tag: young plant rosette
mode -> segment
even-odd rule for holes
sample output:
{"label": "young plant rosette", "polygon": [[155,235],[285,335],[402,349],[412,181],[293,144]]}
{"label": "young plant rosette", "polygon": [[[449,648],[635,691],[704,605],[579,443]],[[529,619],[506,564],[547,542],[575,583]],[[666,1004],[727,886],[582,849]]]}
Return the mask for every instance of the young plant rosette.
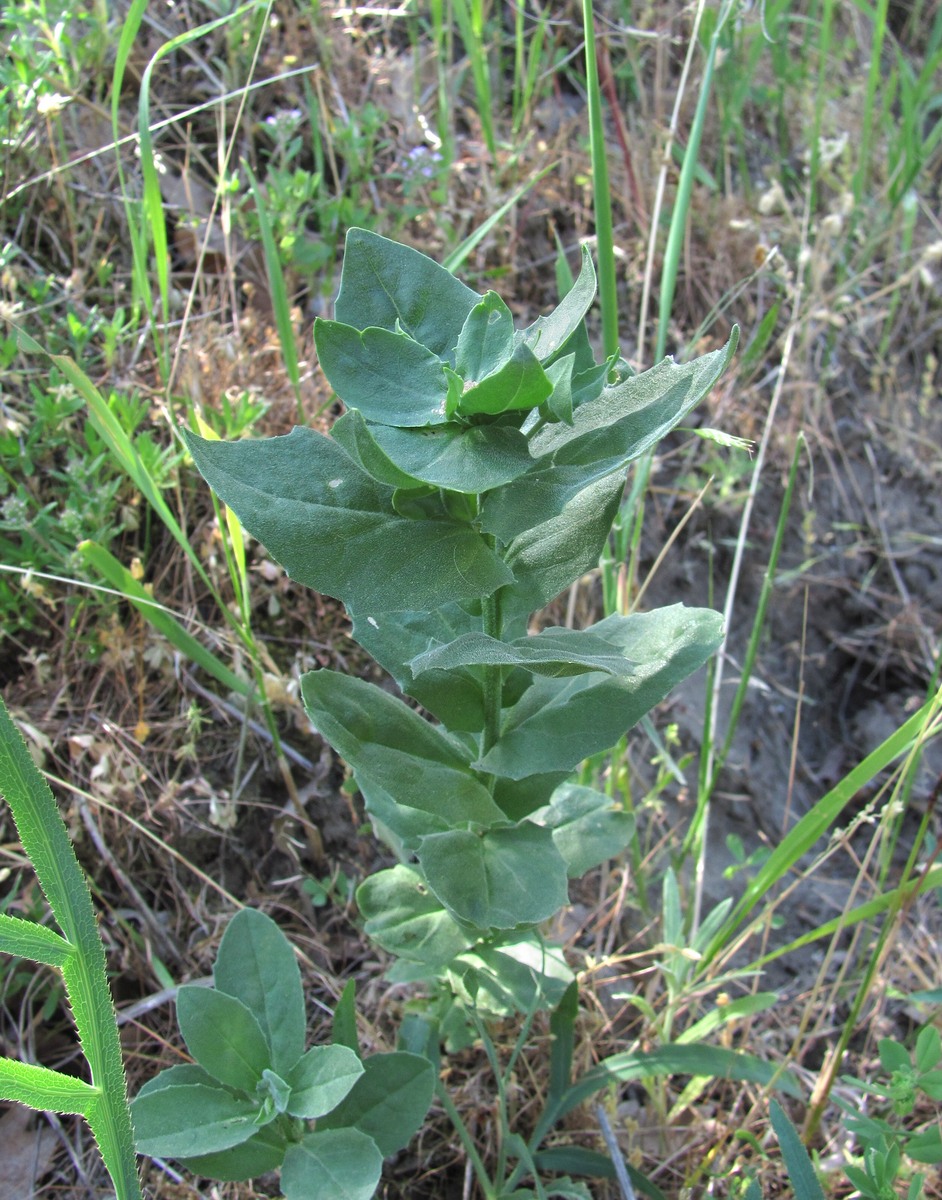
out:
{"label": "young plant rosette", "polygon": [[601,793],[568,781],[583,759],[606,750],[719,647],[722,631],[718,613],[676,605],[641,614],[609,616],[586,630],[550,627],[531,632],[532,616],[598,563],[623,494],[629,464],[657,444],[716,383],[734,352],[736,331],[725,348],[680,366],[669,359],[635,376],[620,361],[595,362],[583,321],[597,286],[587,249],[573,287],[554,311],[519,331],[506,304],[493,291],[479,296],[427,256],[358,228],[348,233],[334,320],[318,319],[314,336],[321,368],[346,408],[327,436],[305,426],[271,439],[218,442],[183,434],[197,467],[222,499],[292,578],[344,602],[355,638],[432,719],[378,685],[323,668],[302,677],[303,702],[316,728],[353,770],[373,828],[396,851],[401,864],[368,877],[356,893],[368,935],[397,958],[396,978],[445,980],[456,996],[493,1012],[557,1003],[571,976],[559,952],[545,944],[537,930],[568,902],[568,881],[622,850],[632,835],[632,820]]}

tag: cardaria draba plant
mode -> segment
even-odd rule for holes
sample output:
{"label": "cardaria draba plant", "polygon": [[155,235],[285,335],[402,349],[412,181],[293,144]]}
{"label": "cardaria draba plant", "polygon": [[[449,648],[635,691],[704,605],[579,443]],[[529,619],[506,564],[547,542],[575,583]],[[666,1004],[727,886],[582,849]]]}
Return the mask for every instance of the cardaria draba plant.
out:
{"label": "cardaria draba plant", "polygon": [[397,977],[436,979],[459,997],[495,1012],[557,1002],[571,977],[559,953],[544,945],[538,928],[567,903],[568,881],[621,850],[631,835],[631,820],[599,792],[567,782],[580,761],[609,747],[718,647],[722,624],[716,612],[677,605],[642,614],[610,616],[585,630],[533,626],[534,614],[597,563],[624,490],[628,464],[656,444],[717,382],[737,341],[685,365],[668,360],[632,376],[620,361],[595,362],[583,320],[597,288],[588,250],[573,288],[552,313],[517,331],[509,308],[494,292],[478,295],[425,255],[363,230],[349,232],[334,320],[318,319],[314,331],[320,366],[347,409],[327,435],[299,426],[286,436],[226,443],[184,435],[197,466],[212,487],[294,579],[343,601],[352,619],[353,636],[427,713],[371,683],[325,668],[302,677],[303,701],[316,728],[351,767],[374,828],[401,861],[364,881],[356,895],[368,935],[399,959]]}

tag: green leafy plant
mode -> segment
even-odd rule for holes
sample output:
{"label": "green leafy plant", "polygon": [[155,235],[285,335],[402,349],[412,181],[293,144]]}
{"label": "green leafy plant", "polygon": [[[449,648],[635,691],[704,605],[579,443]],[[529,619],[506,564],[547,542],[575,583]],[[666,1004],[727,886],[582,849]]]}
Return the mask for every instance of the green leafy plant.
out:
{"label": "green leafy plant", "polygon": [[347,988],[335,1015],[333,1044],[305,1047],[306,1016],[300,971],[287,939],[275,923],[261,912],[245,909],[232,918],[221,941],[213,972],[213,988],[187,984],[177,992],[177,1014],[181,1032],[195,1063],[172,1066],[144,1085],[132,1104],[139,1152],[181,1160],[194,1173],[223,1180],[243,1180],[279,1168],[286,1200],[304,1200],[329,1194],[366,1200],[376,1189],[384,1159],[404,1146],[420,1125],[433,1095],[433,1068],[427,1058],[406,1052],[380,1053],[361,1058],[356,1035],[353,986]]}
{"label": "green leafy plant", "polygon": [[318,319],[314,331],[321,367],[349,409],[327,436],[301,426],[285,437],[226,443],[184,434],[199,469],[254,536],[300,581],[343,600],[353,618],[353,635],[439,723],[435,725],[382,688],[331,670],[313,671],[301,680],[305,704],[317,728],[351,766],[375,827],[403,861],[363,883],[357,897],[371,936],[391,952],[438,977],[470,952],[493,979],[507,971],[492,955],[523,961],[546,954],[534,929],[566,904],[568,880],[625,846],[632,824],[603,794],[566,782],[581,760],[609,746],[715,649],[722,631],[716,613],[679,606],[628,617],[612,616],[585,631],[551,627],[530,634],[531,616],[597,562],[623,490],[627,465],[671,428],[717,381],[735,344],[682,367],[667,360],[647,373],[608,380],[614,361],[595,364],[582,320],[596,292],[594,270],[586,250],[578,280],[557,309],[521,332],[496,294],[477,295],[424,255],[360,229],[349,233],[335,320]]}
{"label": "green leafy plant", "polygon": [[90,1082],[36,1064],[0,1058],[0,1097],[41,1110],[82,1114],[91,1127],[119,1200],[140,1200],[141,1194],[137,1171],[119,1036],[105,969],[105,956],[89,891],[50,789],[36,767],[3,702],[0,697],[0,790],[11,808],[23,848],[32,863],[61,933],[36,922],[0,912],[0,952],[61,969],[69,1003],[91,1076]]}
{"label": "green leafy plant", "polygon": [[942,1102],[942,1041],[935,1026],[926,1026],[919,1033],[912,1054],[901,1044],[890,1038],[880,1039],[878,1050],[881,1064],[888,1077],[887,1083],[871,1083],[846,1075],[843,1082],[873,1098],[887,1115],[870,1114],[841,1096],[834,1096],[835,1101],[844,1112],[846,1128],[860,1140],[860,1164],[848,1164],[844,1168],[848,1178],[861,1195],[869,1200],[884,1200],[898,1196],[897,1181],[904,1172],[910,1176],[907,1195],[912,1200],[921,1196],[925,1176],[919,1172],[913,1173],[905,1161],[936,1165],[942,1163],[942,1131],[938,1119],[922,1131],[906,1129],[900,1122],[913,1116],[920,1099]]}
{"label": "green leafy plant", "polygon": [[183,433],[197,466],[219,495],[294,578],[343,601],[353,620],[353,636],[435,721],[379,686],[325,668],[302,677],[303,700],[316,727],[350,765],[376,833],[396,851],[401,862],[366,879],[356,894],[367,934],[398,959],[391,978],[424,982],[433,990],[428,1015],[434,1029],[452,1026],[447,1000],[480,1016],[558,1006],[573,977],[559,949],[546,944],[539,927],[568,902],[568,883],[629,844],[634,822],[608,795],[568,781],[582,760],[609,747],[715,650],[722,634],[717,613],[676,605],[645,614],[612,615],[588,629],[534,628],[535,614],[597,563],[622,496],[628,464],[649,449],[711,389],[729,361],[736,342],[686,365],[669,361],[633,376],[613,357],[596,363],[583,320],[595,296],[595,272],[587,250],[573,286],[556,309],[521,331],[497,294],[478,295],[425,255],[358,228],[349,232],[334,319],[315,322],[319,364],[348,409],[327,435],[300,426],[278,438],[222,442]]}

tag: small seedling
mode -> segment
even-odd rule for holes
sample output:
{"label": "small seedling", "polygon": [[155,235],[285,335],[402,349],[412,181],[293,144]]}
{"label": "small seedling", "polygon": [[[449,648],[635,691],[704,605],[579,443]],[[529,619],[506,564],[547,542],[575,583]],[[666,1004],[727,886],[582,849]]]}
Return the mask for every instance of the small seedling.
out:
{"label": "small seedling", "polygon": [[230,921],[220,944],[211,987],[184,985],[177,993],[177,1020],[194,1063],[172,1066],[144,1085],[131,1105],[140,1153],[177,1159],[196,1174],[222,1180],[244,1180],[279,1168],[285,1200],[302,1200],[329,1195],[368,1200],[379,1181],[383,1159],[403,1147],[419,1127],[431,1101],[434,1079],[429,1060],[403,1051],[361,1058],[355,1034],[352,987],[345,993],[334,1020],[334,1043],[305,1048],[306,1017],[300,972],[293,951],[277,925],[264,914],[246,908]]}

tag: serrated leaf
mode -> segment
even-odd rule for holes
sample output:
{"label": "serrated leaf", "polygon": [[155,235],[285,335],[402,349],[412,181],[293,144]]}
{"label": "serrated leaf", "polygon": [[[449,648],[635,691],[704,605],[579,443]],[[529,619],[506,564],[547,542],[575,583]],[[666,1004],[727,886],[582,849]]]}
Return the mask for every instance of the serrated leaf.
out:
{"label": "serrated leaf", "polygon": [[323,1129],[354,1128],[371,1137],[384,1157],[389,1157],[406,1146],[420,1126],[431,1102],[434,1088],[435,1073],[431,1062],[425,1057],[402,1051],[371,1056],[364,1061],[364,1073],[347,1097],[318,1127]]}
{"label": "serrated leaf", "polygon": [[483,597],[512,580],[511,572],[470,525],[449,519],[417,522],[397,515],[392,506],[393,490],[370,478],[335,441],[311,429],[296,427],[290,434],[274,438],[228,442],[206,441],[185,430],[182,434],[200,471],[224,502],[235,511],[243,525],[296,580],[362,610],[434,608],[457,599]]}
{"label": "serrated leaf", "polygon": [[305,1134],[301,1142],[293,1144],[286,1150],[280,1184],[286,1200],[371,1200],[382,1173],[382,1156],[373,1139],[357,1130],[347,1128],[338,1130],[320,1129]]}
{"label": "serrated leaf", "polygon": [[541,362],[545,362],[563,347],[572,334],[581,326],[584,317],[596,295],[596,274],[588,246],[583,245],[580,273],[572,287],[552,312],[535,320],[522,334],[523,340],[534,352]]}
{"label": "serrated leaf", "polygon": [[773,1087],[786,1094],[800,1098],[803,1092],[793,1073],[752,1055],[709,1045],[667,1045],[653,1050],[622,1053],[608,1057],[581,1077],[569,1090],[557,1113],[557,1120],[585,1102],[591,1095],[615,1082],[630,1082],[637,1079],[659,1078],[666,1075],[683,1074],[751,1082]]}
{"label": "serrated leaf", "polygon": [[418,427],[442,424],[446,419],[445,403],[448,387],[441,359],[409,336],[382,328],[370,327],[360,330],[339,322],[317,317],[314,326],[314,337],[320,366],[335,392],[348,407],[357,409],[367,420],[402,427]]}
{"label": "serrated leaf", "polygon": [[287,939],[273,920],[257,910],[244,909],[231,919],[221,941],[213,971],[215,989],[241,1001],[254,1014],[270,1049],[270,1067],[281,1076],[285,1075],[305,1051],[306,1016],[301,978],[296,957]]}
{"label": "serrated leaf", "polygon": [[15,1101],[41,1111],[87,1115],[100,1100],[101,1090],[71,1076],[34,1064],[24,1063],[7,1058],[0,1058],[0,1099]]}
{"label": "serrated leaf", "polygon": [[294,1116],[307,1119],[316,1119],[331,1111],[345,1098],[363,1073],[363,1067],[356,1053],[344,1045],[313,1046],[300,1059],[289,1073],[286,1080],[291,1090],[287,1111]]}
{"label": "serrated leaf", "polygon": [[773,1099],[770,1103],[770,1117],[786,1163],[790,1181],[796,1195],[805,1200],[824,1200],[824,1195],[809,1155],[796,1130],[780,1106]]}
{"label": "serrated leaf", "polygon": [[191,1054],[204,1069],[222,1084],[253,1094],[265,1068],[270,1067],[270,1050],[264,1034],[253,1012],[238,999],[212,988],[186,984],[177,991],[177,1018],[181,1033]]}
{"label": "serrated leaf", "polygon": [[401,864],[390,869],[379,871],[365,880],[357,890],[356,901],[364,922],[364,932],[381,947],[397,957],[435,967],[445,964],[472,944],[472,939],[459,927],[429,890],[422,876],[415,868]]}
{"label": "serrated leaf", "polygon": [[75,949],[67,939],[53,930],[36,922],[0,913],[0,952],[59,968],[63,967],[75,953]]}
{"label": "serrated leaf", "polygon": [[551,830],[556,845],[566,863],[569,878],[579,878],[592,868],[610,858],[618,857],[630,842],[634,833],[635,823],[632,815],[617,808],[609,797],[590,788],[568,783],[556,789],[550,805],[534,814],[533,821]]}
{"label": "serrated leaf", "polygon": [[138,1096],[131,1104],[138,1152],[155,1157],[187,1158],[222,1151],[248,1140],[257,1131],[258,1104],[248,1098],[236,1097],[221,1086],[194,1083],[166,1087]]}
{"label": "serrated leaf", "polygon": [[450,670],[459,666],[482,665],[509,667],[522,667],[537,674],[553,677],[562,677],[596,671],[611,675],[629,675],[635,672],[636,664],[625,657],[618,647],[594,633],[559,627],[549,627],[536,634],[507,642],[487,635],[481,632],[464,634],[448,644],[431,649],[411,660],[409,664],[415,676],[432,669]]}
{"label": "serrated leaf", "polygon": [[360,228],[351,228],[346,236],[340,289],[334,306],[336,319],[361,330],[373,325],[392,331],[399,327],[442,359],[454,351],[466,318],[481,298],[438,263],[417,251]]}
{"label": "serrated leaf", "polygon": [[722,636],[722,618],[716,612],[677,605],[627,617],[614,615],[593,626],[593,631],[618,644],[627,658],[637,661],[636,674],[623,678],[592,673],[567,679],[536,678],[506,718],[498,741],[475,766],[514,779],[538,772],[574,769],[583,759],[608,748],[682,680],[705,662],[718,646]]}
{"label": "serrated leaf", "polygon": [[429,887],[455,919],[482,930],[511,929],[524,924],[536,924],[549,918],[568,902],[568,884],[565,865],[550,832],[524,820],[517,825],[500,827],[480,833],[458,829],[421,837],[416,853]]}
{"label": "serrated leaf", "polygon": [[379,817],[398,837],[409,840],[432,829],[444,830],[473,823],[486,826],[504,819],[486,787],[479,781],[457,743],[398,699],[372,684],[337,672],[322,670],[301,676],[302,698],[315,727],[353,768],[370,811],[376,803]]}

